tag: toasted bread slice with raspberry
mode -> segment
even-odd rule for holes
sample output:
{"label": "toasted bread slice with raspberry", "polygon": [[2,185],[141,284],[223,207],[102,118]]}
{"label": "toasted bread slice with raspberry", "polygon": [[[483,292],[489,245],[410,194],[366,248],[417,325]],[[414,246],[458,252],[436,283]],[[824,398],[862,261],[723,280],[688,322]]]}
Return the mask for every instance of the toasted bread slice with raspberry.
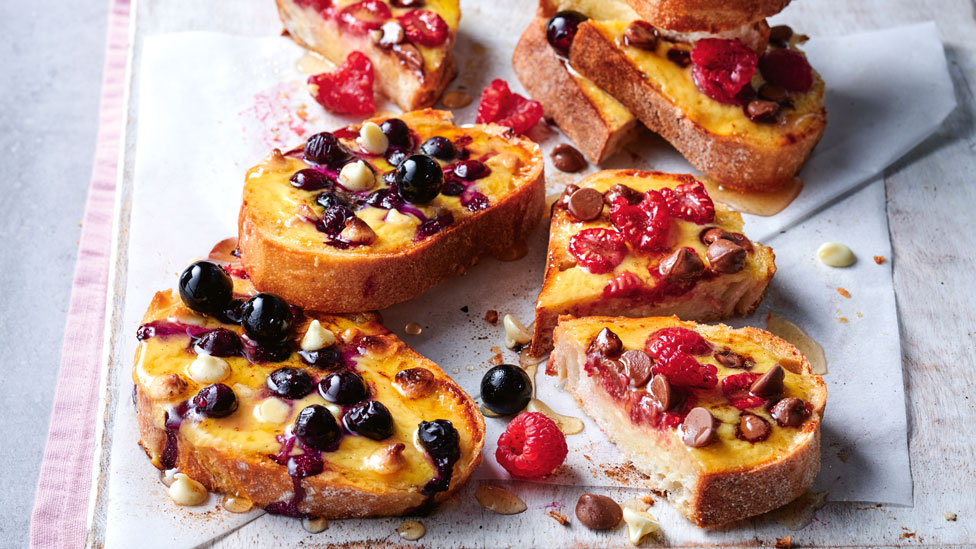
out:
{"label": "toasted bread slice with raspberry", "polygon": [[770,511],[797,498],[811,487],[820,465],[820,426],[827,396],[823,378],[812,374],[809,362],[795,347],[765,331],[754,328],[733,329],[723,325],[711,326],[679,321],[675,316],[635,319],[600,317],[573,319],[564,316],[555,330],[555,348],[546,371],[566,380],[565,388],[619,449],[690,520],[700,527],[713,527]]}
{"label": "toasted bread slice with raspberry", "polygon": [[785,8],[790,0],[627,0],[628,4],[645,20],[656,27],[679,32],[696,32],[700,31],[714,33],[748,25],[775,15]]}
{"label": "toasted bread slice with raspberry", "polygon": [[433,106],[457,72],[452,51],[460,18],[460,9],[457,0],[439,0],[426,3],[419,7],[397,7],[406,3],[392,3],[387,0],[339,0],[334,2],[319,0],[276,0],[279,16],[288,34],[300,45],[339,65],[352,51],[360,51],[370,59],[378,91],[405,110],[414,110]]}
{"label": "toasted bread slice with raspberry", "polygon": [[[213,491],[248,500],[270,512],[292,516],[335,518],[400,515],[443,501],[463,485],[480,462],[485,423],[475,403],[437,365],[412,350],[381,325],[378,314],[328,315],[295,310],[285,342],[269,345],[251,340],[239,321],[241,306],[255,292],[248,281],[235,277],[233,297],[225,312],[210,317],[193,311],[171,290],[156,293],[137,333],[140,340],[132,373],[141,445],[156,468],[178,470]],[[242,272],[238,265],[230,265],[230,272]]]}
{"label": "toasted bread slice with raspberry", "polygon": [[[804,73],[798,78],[788,70],[777,72],[776,80],[788,82],[797,91],[791,91],[778,84],[772,87],[760,70],[732,96],[723,98],[713,91],[720,85],[712,84],[709,95],[702,91],[694,76],[693,52],[700,47],[735,49],[746,44],[739,39],[700,40],[693,45],[640,27],[643,23],[588,20],[579,26],[570,50],[571,66],[618,100],[649,128],[669,141],[691,164],[722,185],[745,191],[770,191],[782,186],[796,175],[821,137],[826,126],[826,113],[823,105],[824,83],[795,48],[796,41],[771,43],[768,52],[758,61],[761,69],[766,58],[792,56]],[[755,64],[757,58],[746,50],[744,64]],[[644,40],[636,41],[627,38],[628,32],[641,35]],[[770,62],[765,70],[773,71],[777,64]],[[707,69],[706,81],[716,73]],[[723,57],[718,51],[713,58]],[[760,31],[758,43],[763,43]]]}
{"label": "toasted bread slice with raspberry", "polygon": [[531,354],[538,357],[552,349],[552,331],[560,315],[586,316],[605,315],[637,317],[673,314],[685,319],[707,321],[748,314],[758,306],[776,269],[772,250],[743,236],[741,214],[711,201],[703,185],[691,176],[632,170],[606,170],[590,175],[569,188],[553,208],[546,271],[537,303]]}
{"label": "toasted bread slice with raspberry", "polygon": [[[257,289],[276,293],[304,308],[330,312],[353,312],[380,309],[416,296],[452,275],[459,274],[483,257],[509,255],[543,218],[545,196],[542,154],[536,144],[498,125],[453,126],[449,112],[429,110],[401,114],[397,119],[383,117],[310,138],[306,145],[284,154],[274,153],[248,172],[239,219],[240,259]],[[435,137],[443,138],[441,148],[427,148],[441,158],[424,157],[433,177],[444,179],[431,196],[403,197],[394,170],[405,156],[416,154],[424,142]],[[379,131],[376,124],[405,127],[393,140],[373,135],[378,144],[365,145],[363,140]],[[306,175],[319,182],[298,189],[293,180]],[[318,143],[312,155],[308,143]],[[339,144],[331,148],[321,145],[326,142]]]}

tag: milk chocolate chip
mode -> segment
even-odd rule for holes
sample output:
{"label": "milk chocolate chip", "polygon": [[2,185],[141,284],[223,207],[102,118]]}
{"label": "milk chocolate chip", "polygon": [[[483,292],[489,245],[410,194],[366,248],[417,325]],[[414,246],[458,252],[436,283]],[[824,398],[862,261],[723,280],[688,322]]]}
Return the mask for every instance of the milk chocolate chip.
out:
{"label": "milk chocolate chip", "polygon": [[612,357],[619,355],[623,347],[622,343],[618,336],[608,328],[603,328],[589,345],[588,352],[595,352],[602,355]]}
{"label": "milk chocolate chip", "polygon": [[733,352],[728,348],[726,348],[721,351],[715,353],[714,358],[723,366],[727,368],[740,369],[747,369],[751,367],[753,360],[740,354]]}
{"label": "milk chocolate chip", "polygon": [[622,519],[622,509],[615,501],[608,497],[594,494],[583,494],[578,500],[575,511],[577,517],[584,526],[594,530],[606,530],[617,526]]}
{"label": "milk chocolate chip", "polygon": [[770,84],[763,84],[758,91],[760,97],[767,100],[777,102],[777,103],[783,101],[787,96],[787,90],[781,86]]}
{"label": "milk chocolate chip", "polygon": [[658,374],[653,377],[650,384],[649,393],[662,412],[672,408],[676,400],[673,390],[669,381],[664,375]]}
{"label": "milk chocolate chip", "polygon": [[645,21],[637,20],[629,24],[625,31],[624,35],[625,43],[630,46],[646,50],[652,51],[656,50],[658,39],[658,30]]}
{"label": "milk chocolate chip", "polygon": [[754,395],[762,397],[771,397],[776,396],[782,393],[784,388],[784,384],[785,372],[781,365],[777,364],[764,374],[751,385],[750,392]]}
{"label": "milk chocolate chip", "polygon": [[591,188],[580,188],[569,196],[568,203],[568,209],[571,215],[582,221],[589,221],[598,218],[602,214],[603,208],[603,197],[601,192]]}
{"label": "milk chocolate chip", "polygon": [[650,380],[652,363],[650,357],[643,350],[631,350],[623,353],[622,357],[620,358],[624,371],[635,387],[642,387]]}
{"label": "milk chocolate chip", "polygon": [[561,171],[569,173],[575,173],[580,171],[585,168],[587,164],[586,160],[578,150],[570,145],[564,143],[556,146],[551,152],[551,156],[554,166]]}
{"label": "milk chocolate chip", "polygon": [[779,110],[779,104],[775,102],[761,99],[757,99],[749,102],[746,107],[746,114],[751,121],[758,122],[769,122],[774,121]]}
{"label": "milk chocolate chip", "polygon": [[567,184],[564,190],[557,201],[553,203],[552,208],[561,207],[568,208],[569,200],[572,194],[579,190],[578,186],[574,184]]}
{"label": "milk chocolate chip", "polygon": [[604,193],[604,201],[609,205],[613,204],[618,197],[623,197],[629,205],[634,205],[640,202],[643,198],[643,194],[628,186],[621,184],[616,184]]}
{"label": "milk chocolate chip", "polygon": [[677,250],[662,261],[659,266],[659,271],[662,276],[670,282],[679,283],[685,283],[694,281],[701,276],[704,271],[704,263],[693,248],[684,247]]}
{"label": "milk chocolate chip", "polygon": [[765,419],[757,415],[745,413],[741,415],[738,430],[739,437],[749,442],[755,443],[767,439],[771,431],[771,427]]}
{"label": "milk chocolate chip", "polygon": [[789,25],[778,25],[770,28],[769,37],[769,42],[780,47],[785,47],[792,36],[794,31]]}
{"label": "milk chocolate chip", "polygon": [[781,427],[798,427],[803,423],[807,416],[804,401],[798,398],[793,397],[789,397],[781,400],[770,410],[770,414],[777,422]]}
{"label": "milk chocolate chip", "polygon": [[710,244],[707,252],[707,256],[711,269],[716,272],[730,274],[741,271],[744,266],[746,257],[746,250],[741,246],[732,241],[720,238]]}
{"label": "milk chocolate chip", "polygon": [[691,410],[686,417],[682,425],[683,435],[683,442],[688,446],[696,448],[703,447],[715,441],[716,437],[715,420],[711,413],[706,409],[702,407],[696,407]]}

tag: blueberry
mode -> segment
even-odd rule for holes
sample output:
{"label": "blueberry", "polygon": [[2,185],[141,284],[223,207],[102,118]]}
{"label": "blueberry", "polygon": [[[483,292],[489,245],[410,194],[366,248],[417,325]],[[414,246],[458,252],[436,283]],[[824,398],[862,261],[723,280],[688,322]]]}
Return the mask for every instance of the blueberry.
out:
{"label": "blueberry", "polygon": [[328,375],[321,380],[318,387],[320,395],[327,401],[343,405],[348,405],[360,402],[368,397],[368,389],[365,382],[362,377],[355,373],[347,370],[343,370]]}
{"label": "blueberry", "polygon": [[440,191],[444,178],[443,170],[436,161],[426,155],[412,155],[399,164],[396,171],[396,177],[397,187],[401,196],[409,202],[417,204],[424,204],[434,199]]}
{"label": "blueberry", "polygon": [[293,314],[287,302],[282,298],[274,294],[266,293],[259,293],[250,299],[244,307],[242,318],[242,324],[247,335],[252,339],[261,344],[275,344],[283,342],[289,335],[293,318]]}
{"label": "blueberry", "polygon": [[449,420],[439,419],[429,422],[421,422],[418,427],[418,438],[421,444],[432,458],[455,461],[460,457],[459,436],[457,431]]}
{"label": "blueberry", "polygon": [[492,172],[483,162],[476,160],[466,160],[458,162],[453,169],[454,175],[463,180],[472,181],[486,177]]}
{"label": "blueberry", "polygon": [[208,417],[217,418],[226,417],[236,411],[238,404],[236,396],[232,389],[226,385],[221,383],[214,383],[203,388],[193,398],[192,403],[197,411]]}
{"label": "blueberry", "polygon": [[307,140],[304,150],[304,159],[315,164],[324,165],[336,169],[340,168],[351,156],[335,135],[327,132],[322,132],[312,136]]}
{"label": "blueberry", "polygon": [[244,307],[245,307],[246,303],[243,299],[235,298],[220,312],[216,316],[222,322],[229,324],[240,325],[242,320]]}
{"label": "blueberry", "polygon": [[197,354],[207,354],[218,357],[230,357],[242,355],[242,344],[238,335],[234,332],[225,328],[217,328],[204,334],[195,340],[194,349]]}
{"label": "blueberry", "polygon": [[290,346],[286,343],[268,344],[252,344],[245,346],[245,355],[249,362],[256,363],[276,363],[283,362],[290,357],[292,350]]}
{"label": "blueberry", "polygon": [[325,208],[320,218],[315,225],[318,230],[330,236],[334,237],[339,235],[345,227],[346,220],[355,214],[349,207],[341,205],[330,206]]}
{"label": "blueberry", "polygon": [[546,36],[549,43],[557,52],[564,56],[568,56],[570,47],[577,32],[579,25],[588,18],[584,15],[575,11],[568,10],[556,13],[549,21],[546,26]]}
{"label": "blueberry", "polygon": [[366,199],[365,203],[371,206],[384,209],[396,209],[403,205],[404,201],[397,191],[397,187],[382,188],[370,194]]}
{"label": "blueberry", "polygon": [[310,405],[299,412],[294,425],[293,431],[298,438],[306,447],[317,450],[331,450],[342,434],[334,417],[328,409],[321,405]]}
{"label": "blueberry", "polygon": [[299,351],[299,355],[304,362],[316,368],[324,370],[332,370],[340,368],[344,366],[344,359],[340,351],[334,347],[329,347],[313,351]]}
{"label": "blueberry", "polygon": [[303,169],[293,174],[289,180],[292,186],[303,190],[312,191],[318,190],[326,188],[330,189],[334,186],[334,182],[330,178],[320,171],[313,169]]}
{"label": "blueberry", "polygon": [[374,440],[382,440],[392,436],[394,428],[393,419],[388,409],[381,403],[377,401],[367,401],[359,404],[347,410],[343,415],[343,423],[347,430]]}
{"label": "blueberry", "polygon": [[406,149],[410,149],[412,144],[411,141],[410,131],[407,125],[402,120],[395,118],[391,118],[381,123],[380,128],[387,138],[391,147]]}
{"label": "blueberry", "polygon": [[205,261],[199,261],[192,264],[184,270],[179,279],[179,292],[183,302],[189,308],[195,311],[207,314],[216,314],[222,311],[231,301],[233,297],[233,282],[229,274],[216,264]]}
{"label": "blueberry", "polygon": [[316,203],[326,209],[334,207],[350,207],[350,202],[347,195],[329,191],[320,193],[316,197]]}
{"label": "blueberry", "polygon": [[481,395],[484,406],[493,412],[502,415],[510,415],[515,414],[525,408],[532,396],[532,383],[526,372],[517,366],[504,364],[491,368],[484,376],[481,383]]}
{"label": "blueberry", "polygon": [[315,387],[315,382],[308,373],[300,369],[288,367],[283,367],[272,372],[267,378],[266,383],[267,387],[276,395],[282,398],[292,400],[300,399],[312,392]]}
{"label": "blueberry", "polygon": [[442,136],[435,136],[428,139],[422,144],[420,148],[423,153],[429,156],[443,160],[450,160],[454,158],[456,153],[453,143],[448,139]]}
{"label": "blueberry", "polygon": [[454,179],[447,179],[441,189],[441,193],[446,196],[461,196],[466,189],[466,186],[461,182]]}

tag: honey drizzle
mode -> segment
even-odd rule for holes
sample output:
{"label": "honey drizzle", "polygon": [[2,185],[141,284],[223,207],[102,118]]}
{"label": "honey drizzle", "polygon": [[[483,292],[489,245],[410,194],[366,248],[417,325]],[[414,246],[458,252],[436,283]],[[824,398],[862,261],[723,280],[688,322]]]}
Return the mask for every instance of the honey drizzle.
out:
{"label": "honey drizzle", "polygon": [[796,324],[782,318],[769,314],[766,321],[766,329],[770,332],[795,346],[810,362],[812,373],[819,375],[823,375],[828,373],[827,363],[823,347]]}
{"label": "honey drizzle", "polygon": [[768,192],[754,192],[739,191],[727,188],[707,178],[700,178],[712,199],[721,202],[742,213],[768,217],[777,214],[791,204],[800,193],[803,187],[803,182],[798,176],[793,179],[778,189]]}

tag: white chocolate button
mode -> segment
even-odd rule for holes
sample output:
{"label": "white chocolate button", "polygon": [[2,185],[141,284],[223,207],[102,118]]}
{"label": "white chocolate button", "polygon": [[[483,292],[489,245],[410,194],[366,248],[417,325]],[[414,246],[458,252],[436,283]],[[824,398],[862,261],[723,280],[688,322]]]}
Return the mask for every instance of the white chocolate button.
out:
{"label": "white chocolate button", "polygon": [[309,325],[300,345],[303,351],[315,351],[323,348],[330,347],[336,343],[336,338],[334,333],[323,327],[318,320],[313,320]]}
{"label": "white chocolate button", "polygon": [[636,546],[647,535],[659,531],[659,524],[653,516],[646,512],[624,507],[623,510],[623,518],[627,525],[629,541]]}
{"label": "white chocolate button", "polygon": [[193,381],[203,384],[208,384],[217,382],[227,377],[230,373],[230,368],[227,362],[220,358],[204,354],[199,356],[187,367],[187,374]]}
{"label": "white chocolate button", "polygon": [[841,243],[833,242],[825,242],[818,247],[817,255],[821,262],[831,267],[839,268],[851,266],[855,263],[856,257],[849,247]]}
{"label": "white chocolate button", "polygon": [[341,186],[350,191],[364,191],[372,189],[375,185],[375,177],[372,171],[363,160],[360,160],[344,165],[339,174],[338,181]]}
{"label": "white chocolate button", "polygon": [[386,213],[384,220],[386,223],[393,224],[418,224],[417,219],[411,215],[402,213],[399,211],[394,209]]}
{"label": "white chocolate button", "polygon": [[235,383],[232,388],[238,398],[238,399],[249,398],[254,394],[254,390],[248,386],[244,385],[240,383]]}
{"label": "white chocolate button", "polygon": [[389,145],[389,141],[387,137],[376,123],[370,122],[366,122],[361,127],[358,141],[361,147],[367,152],[374,155],[380,155],[385,153]]}
{"label": "white chocolate button", "polygon": [[283,424],[291,417],[291,405],[278,398],[271,397],[264,400],[254,408],[254,415],[259,421],[276,424]]}
{"label": "white chocolate button", "polygon": [[172,500],[177,504],[183,506],[194,506],[199,505],[206,501],[208,493],[205,487],[200,483],[194,480],[182,473],[175,474],[173,483],[169,486],[169,494]]}
{"label": "white chocolate button", "polygon": [[318,518],[306,518],[302,519],[302,525],[305,530],[313,534],[318,534],[328,529],[328,521],[324,518],[316,517]]}
{"label": "white chocolate button", "polygon": [[343,412],[342,407],[334,403],[326,402],[322,404],[334,417],[338,421],[340,421]]}
{"label": "white chocolate button", "polygon": [[532,337],[521,323],[511,315],[505,315],[503,319],[506,334],[505,337],[505,344],[507,348],[511,349],[520,344],[526,344],[530,342]]}

